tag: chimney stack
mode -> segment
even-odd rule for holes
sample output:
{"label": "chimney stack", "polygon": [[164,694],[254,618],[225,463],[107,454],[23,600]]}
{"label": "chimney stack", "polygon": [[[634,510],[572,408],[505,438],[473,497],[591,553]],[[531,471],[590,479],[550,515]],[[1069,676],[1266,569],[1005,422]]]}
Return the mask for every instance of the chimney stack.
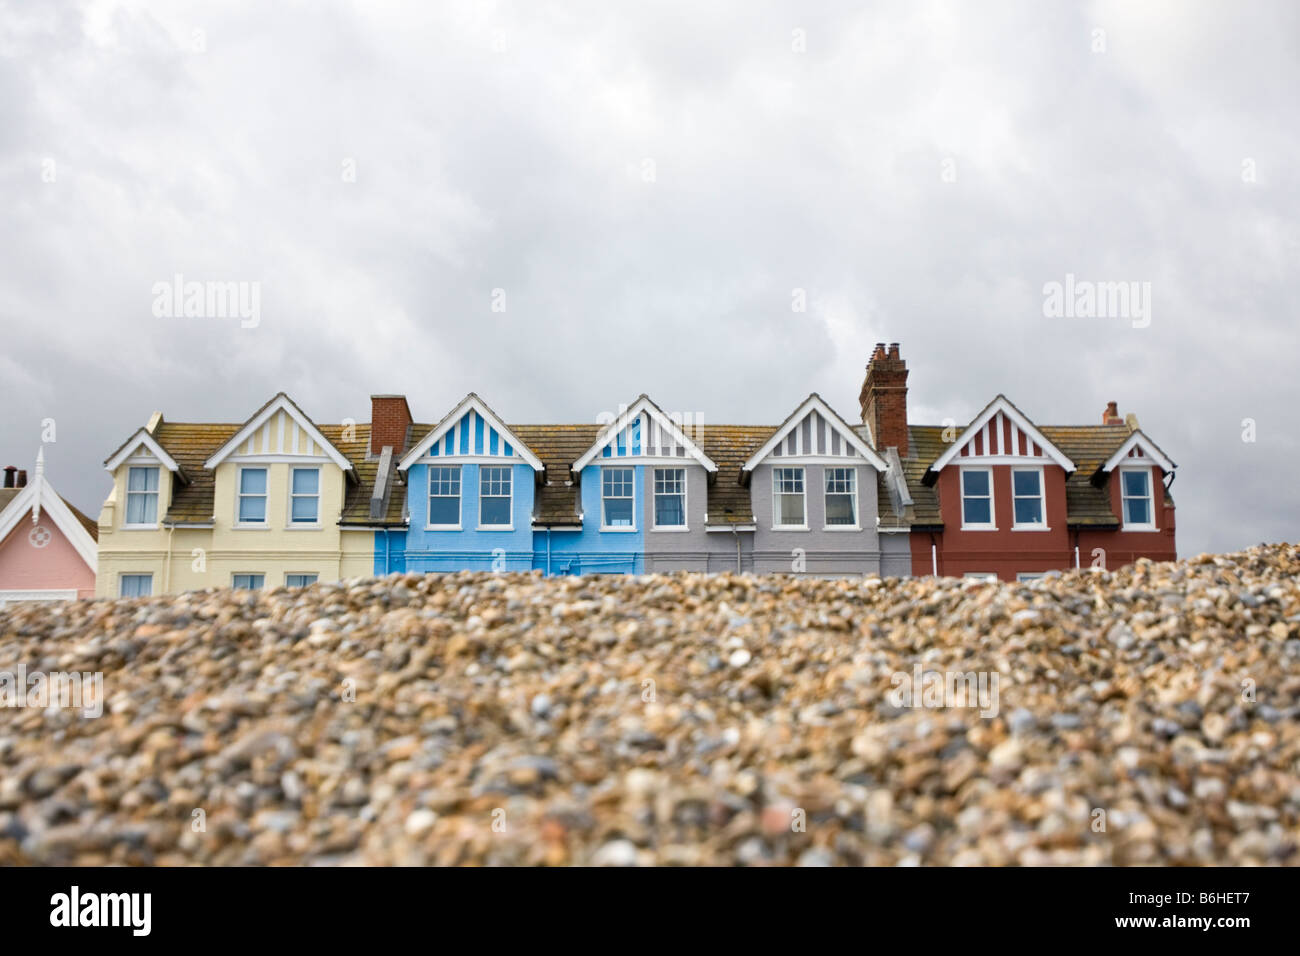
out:
{"label": "chimney stack", "polygon": [[412,417],[405,395],[371,395],[372,407],[370,441],[370,455],[377,457],[382,453],[383,446],[391,446],[395,456],[400,456],[405,449],[407,431],[412,422]]}
{"label": "chimney stack", "polygon": [[24,470],[17,470],[17,478],[15,487],[20,488],[26,487],[27,483],[27,472]]}
{"label": "chimney stack", "polygon": [[1103,415],[1103,424],[1110,425],[1123,424],[1124,420],[1119,415],[1117,408],[1117,404],[1114,400],[1108,403]]}
{"label": "chimney stack", "polygon": [[11,465],[4,468],[4,479],[3,488],[11,488],[15,487],[15,474],[17,470],[16,467]]}
{"label": "chimney stack", "polygon": [[877,343],[866,368],[866,374],[859,396],[862,421],[868,425],[877,448],[897,447],[900,457],[906,458],[909,450],[906,397],[908,372],[905,361],[900,358],[899,343],[891,343],[886,351],[885,343]]}

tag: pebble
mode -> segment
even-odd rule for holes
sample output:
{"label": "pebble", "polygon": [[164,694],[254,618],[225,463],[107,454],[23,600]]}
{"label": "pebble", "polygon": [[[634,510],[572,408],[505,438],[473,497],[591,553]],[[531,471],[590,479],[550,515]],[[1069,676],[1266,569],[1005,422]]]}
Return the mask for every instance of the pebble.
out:
{"label": "pebble", "polygon": [[[1286,544],[1101,572],[1064,572],[1023,587],[940,578],[831,580],[781,575],[692,574],[545,578],[528,574],[397,575],[243,594],[218,589],[156,598],[17,605],[0,610],[0,669],[102,671],[107,707],[96,719],[68,709],[0,709],[0,865],[970,865],[1212,865],[1300,863],[1300,550]],[[987,711],[950,700],[896,702],[898,677],[996,673],[1000,696]]]}

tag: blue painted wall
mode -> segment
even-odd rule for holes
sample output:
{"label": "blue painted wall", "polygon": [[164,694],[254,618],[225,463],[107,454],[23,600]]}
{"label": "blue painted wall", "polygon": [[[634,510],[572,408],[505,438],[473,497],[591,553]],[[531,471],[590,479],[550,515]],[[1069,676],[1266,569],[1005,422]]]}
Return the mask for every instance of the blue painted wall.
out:
{"label": "blue painted wall", "polygon": [[[584,517],[582,531],[554,531],[550,533],[549,570],[551,574],[622,573],[640,574],[644,572],[644,466],[635,465],[633,513],[636,528],[626,531],[601,531],[602,482],[600,465],[592,464],[583,469],[580,478],[581,503]],[[543,529],[533,533],[533,567],[546,572],[548,561],[547,532]]]}
{"label": "blue painted wall", "polygon": [[[415,464],[408,470],[407,485],[409,524],[404,543],[404,570],[412,572],[447,572],[463,570],[482,570],[529,571],[533,566],[533,531],[531,523],[534,504],[534,470],[526,464],[510,464],[512,475],[512,530],[479,530],[479,485],[480,463],[461,463],[461,530],[427,530],[428,506],[428,464]],[[382,532],[376,535],[377,545],[382,548]],[[493,566],[499,556],[502,561]]]}

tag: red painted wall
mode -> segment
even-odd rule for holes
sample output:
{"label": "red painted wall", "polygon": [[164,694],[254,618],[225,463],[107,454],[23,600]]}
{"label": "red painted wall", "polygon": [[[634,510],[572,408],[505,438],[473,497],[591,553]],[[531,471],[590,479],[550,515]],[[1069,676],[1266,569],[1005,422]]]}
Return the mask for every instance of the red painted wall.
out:
{"label": "red painted wall", "polygon": [[[1065,470],[1051,463],[1043,467],[1047,531],[1012,530],[1013,516],[1011,465],[993,465],[993,510],[997,529],[989,531],[962,530],[960,469],[955,465],[942,469],[936,484],[944,530],[940,532],[913,531],[910,536],[913,575],[933,574],[931,544],[937,544],[938,574],[957,577],[974,572],[993,572],[1003,581],[1015,581],[1017,574],[1074,568],[1075,535],[1066,525]],[[1082,567],[1092,564],[1094,547],[1105,550],[1105,566],[1114,570],[1143,556],[1158,560],[1171,560],[1175,557],[1173,508],[1156,506],[1158,532],[1080,531],[1077,536]],[[1116,471],[1108,481],[1114,515],[1121,515],[1120,489]],[[1159,496],[1161,470],[1153,467],[1153,487]]]}

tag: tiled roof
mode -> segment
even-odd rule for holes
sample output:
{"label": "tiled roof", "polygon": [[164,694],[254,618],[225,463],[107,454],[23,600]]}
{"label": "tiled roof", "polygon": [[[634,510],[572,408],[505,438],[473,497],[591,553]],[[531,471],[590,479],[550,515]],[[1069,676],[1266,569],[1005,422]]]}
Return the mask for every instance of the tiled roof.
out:
{"label": "tiled roof", "polygon": [[[1110,526],[1120,524],[1112,510],[1106,490],[1091,484],[1090,477],[1119,447],[1130,435],[1127,424],[1085,426],[1037,426],[1042,434],[1074,462],[1077,470],[1066,480],[1067,522],[1070,526]],[[912,523],[917,526],[942,526],[936,487],[924,485],[923,479],[929,466],[949,448],[942,438],[943,426],[909,425],[909,455],[903,462],[910,493],[914,501]],[[1173,500],[1166,489],[1165,502],[1170,506]]]}
{"label": "tiled roof", "polygon": [[537,488],[534,523],[541,526],[562,527],[576,527],[580,525],[579,514],[578,489],[577,484],[566,484],[570,479],[570,466],[582,456],[596,441],[602,426],[596,424],[562,425],[507,425],[508,429],[542,461],[546,469],[542,477],[544,484]]}
{"label": "tiled roof", "polygon": [[748,484],[741,483],[741,467],[777,431],[777,426],[711,425],[702,426],[701,449],[719,466],[708,494],[707,522],[708,526],[753,525],[755,518]]}

